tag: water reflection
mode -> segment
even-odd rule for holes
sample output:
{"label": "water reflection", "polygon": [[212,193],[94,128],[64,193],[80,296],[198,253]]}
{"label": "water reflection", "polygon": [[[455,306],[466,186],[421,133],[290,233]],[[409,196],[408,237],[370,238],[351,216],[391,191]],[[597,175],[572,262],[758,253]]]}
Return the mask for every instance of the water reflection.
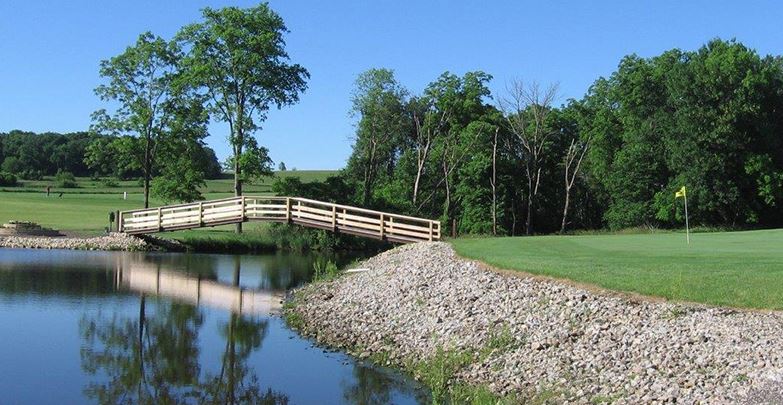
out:
{"label": "water reflection", "polygon": [[235,267],[232,285],[228,285],[212,280],[202,278],[201,274],[193,275],[162,269],[160,263],[141,263],[136,261],[118,266],[115,274],[115,278],[118,288],[125,289],[144,294],[158,295],[197,306],[203,305],[230,311],[234,313],[247,314],[264,314],[279,313],[286,290],[254,290],[240,287],[240,260],[236,257],[234,267]]}
{"label": "water reflection", "polygon": [[81,319],[80,332],[84,340],[80,353],[82,369],[90,375],[103,377],[98,381],[91,382],[83,389],[86,397],[103,404],[133,404],[178,403],[186,402],[189,395],[188,388],[196,384],[200,370],[198,360],[198,334],[203,321],[202,315],[194,306],[175,304],[157,305],[155,313],[149,316],[146,297],[142,295],[139,299],[138,318],[115,317],[109,318],[98,317]]}
{"label": "water reflection", "polygon": [[[0,323],[10,327],[0,328],[0,365],[0,393],[18,403],[40,403],[55,394],[63,403],[160,404],[206,403],[211,404],[285,404],[289,403],[350,404],[428,403],[428,392],[400,374],[358,362],[345,355],[324,352],[288,329],[279,317],[268,314],[278,308],[282,291],[310,280],[313,257],[302,255],[243,256],[3,250],[0,257]],[[47,357],[47,369],[60,375],[63,385],[56,387],[38,371],[35,358]]]}

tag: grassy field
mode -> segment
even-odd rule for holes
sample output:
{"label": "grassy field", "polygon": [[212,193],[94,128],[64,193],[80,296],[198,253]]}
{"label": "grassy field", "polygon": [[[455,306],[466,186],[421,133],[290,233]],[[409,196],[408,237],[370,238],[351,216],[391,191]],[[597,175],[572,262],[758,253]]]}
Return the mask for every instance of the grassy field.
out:
{"label": "grassy field", "polygon": [[[5,188],[0,193],[0,224],[13,220],[33,221],[47,227],[79,234],[89,235],[101,233],[108,224],[108,216],[110,211],[143,208],[142,188],[137,186],[137,182],[121,182],[118,187],[104,187],[101,183],[79,177],[79,188],[71,189],[52,189],[51,197],[46,197],[44,190],[51,180],[25,182],[22,187]],[[233,180],[229,179],[207,180],[207,187],[202,191],[207,199],[225,198],[232,195]],[[179,237],[224,239],[232,227],[222,227],[180,233],[166,234]],[[336,171],[287,171],[275,173],[276,176],[300,176],[303,182],[322,180]],[[266,194],[271,192],[270,187],[273,179],[267,179],[265,183],[256,183],[245,187],[245,194]],[[151,206],[163,205],[161,201],[151,199]],[[124,201],[121,194],[128,191],[128,199]],[[63,197],[57,196],[62,191]]]}
{"label": "grassy field", "polygon": [[510,238],[457,239],[451,242],[461,256],[479,260],[497,267],[577,281],[610,289],[686,301],[749,308],[783,309],[783,229],[757,231],[701,233],[693,235],[690,246],[685,244],[684,233],[663,233],[628,235],[554,236]]}
{"label": "grassy field", "polygon": [[[53,177],[47,177],[41,180],[19,180],[19,185],[15,187],[1,187],[0,192],[41,192],[48,186],[52,187],[51,191],[58,194],[62,192],[66,194],[121,194],[125,192],[132,194],[143,194],[143,189],[137,180],[115,181],[116,185],[108,186],[104,181],[81,177],[77,178],[78,188],[56,188]],[[243,190],[247,193],[269,193],[273,182],[276,178],[289,177],[299,177],[303,182],[320,181],[324,180],[328,177],[338,173],[334,170],[298,170],[292,171],[275,172],[273,177],[261,179],[251,184],[246,184]],[[228,194],[233,193],[233,178],[228,178],[207,180],[202,192],[207,193]]]}

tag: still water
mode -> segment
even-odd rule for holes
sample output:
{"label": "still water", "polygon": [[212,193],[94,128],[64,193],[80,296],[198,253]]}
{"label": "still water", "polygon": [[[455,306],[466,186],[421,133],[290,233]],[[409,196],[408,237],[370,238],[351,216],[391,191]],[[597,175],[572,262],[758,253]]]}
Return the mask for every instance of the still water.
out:
{"label": "still water", "polygon": [[275,311],[283,291],[310,281],[314,256],[282,253],[254,256],[0,249],[0,404],[167,403],[362,404],[410,404],[429,403],[429,391],[403,375],[365,363],[344,354],[324,351],[289,329]]}

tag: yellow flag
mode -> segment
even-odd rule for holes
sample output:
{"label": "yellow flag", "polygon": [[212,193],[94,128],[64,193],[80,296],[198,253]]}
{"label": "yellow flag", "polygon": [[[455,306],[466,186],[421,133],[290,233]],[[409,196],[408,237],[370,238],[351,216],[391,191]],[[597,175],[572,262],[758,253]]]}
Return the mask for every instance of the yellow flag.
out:
{"label": "yellow flag", "polygon": [[684,199],[686,196],[686,190],[685,186],[681,186],[683,187],[678,191],[675,194],[675,198],[683,197]]}

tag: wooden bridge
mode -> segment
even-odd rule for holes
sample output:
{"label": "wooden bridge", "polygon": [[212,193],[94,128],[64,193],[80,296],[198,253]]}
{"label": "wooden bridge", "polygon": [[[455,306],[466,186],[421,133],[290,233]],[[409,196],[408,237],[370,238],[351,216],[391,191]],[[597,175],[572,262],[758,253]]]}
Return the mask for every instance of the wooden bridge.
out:
{"label": "wooden bridge", "polygon": [[120,211],[118,218],[118,231],[130,234],[143,234],[208,227],[252,221],[263,221],[289,223],[332,231],[401,243],[439,240],[441,236],[440,222],[426,219],[394,214],[296,197],[252,196],[242,196],[216,200],[127,211]]}

